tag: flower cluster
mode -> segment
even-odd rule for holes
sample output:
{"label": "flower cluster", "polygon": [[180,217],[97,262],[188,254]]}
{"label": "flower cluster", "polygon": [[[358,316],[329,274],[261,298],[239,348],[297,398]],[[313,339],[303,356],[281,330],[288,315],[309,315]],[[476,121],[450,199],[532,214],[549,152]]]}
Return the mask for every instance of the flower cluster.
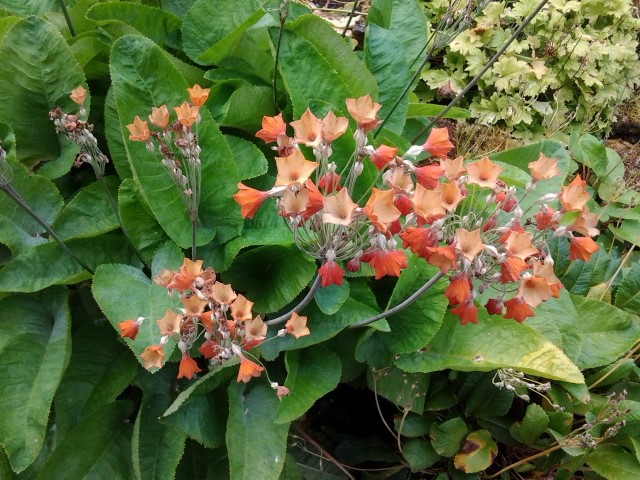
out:
{"label": "flower cluster", "polygon": [[[151,152],[158,150],[161,156],[161,162],[178,188],[184,204],[188,211],[192,222],[197,219],[200,196],[201,173],[200,148],[198,144],[197,126],[201,119],[200,108],[207,100],[210,89],[205,89],[197,85],[187,89],[191,102],[184,102],[178,107],[173,108],[177,118],[172,122],[170,118],[170,113],[166,105],[152,108],[151,114],[147,116],[149,121],[142,120],[139,116],[135,116],[133,123],[126,126],[130,133],[129,139],[133,141],[141,141],[146,143],[147,149]],[[149,130],[149,123],[158,128],[153,130]]]}
{"label": "flower cluster", "polygon": [[[252,313],[253,302],[233,290],[231,286],[217,281],[215,272],[210,268],[202,269],[202,260],[192,261],[185,258],[180,269],[175,271],[163,270],[155,279],[156,283],[166,288],[171,296],[176,294],[182,306],[175,312],[168,308],[163,317],[156,321],[161,338],[158,344],[146,347],[141,356],[145,368],[162,367],[164,358],[164,345],[171,339],[175,340],[182,354],[178,376],[190,379],[201,370],[190,353],[195,345],[199,344],[197,351],[212,364],[220,364],[237,355],[241,361],[237,380],[247,383],[252,377],[259,377],[264,367],[246,357],[248,352],[264,340],[267,332],[267,326],[259,315],[254,317]],[[305,317],[294,314],[278,335],[290,334],[297,338],[309,334]],[[146,320],[142,317],[135,320],[130,319],[119,323],[122,336],[135,340],[140,325]],[[284,388],[272,383],[280,395]]]}
{"label": "flower cluster", "polygon": [[[538,160],[529,164],[531,179],[522,195],[499,179],[503,168],[486,157],[465,164],[463,157],[447,158],[453,147],[446,128],[434,128],[423,145],[414,145],[399,157],[397,147],[367,145],[367,134],[380,123],[377,115],[380,105],[366,96],[346,101],[347,109],[357,125],[354,135],[355,151],[349,160],[341,163],[341,172],[331,158],[333,141],[348,130],[349,120],[330,113],[320,120],[308,109],[299,120],[290,123],[295,135],[290,137],[281,115],[263,118],[263,128],[256,135],[268,143],[275,142],[277,177],[274,187],[265,192],[240,184],[234,197],[244,218],[252,218],[267,198],[276,198],[278,211],[286,220],[300,249],[320,261],[319,273],[323,287],[333,284],[341,285],[345,272],[340,262],[345,262],[347,270],[356,272],[363,261],[374,267],[376,280],[386,275],[397,276],[407,264],[405,248],[423,258],[449,277],[450,282],[445,294],[462,323],[477,323],[476,297],[489,288],[498,293],[484,305],[490,314],[500,314],[520,322],[533,315],[533,308],[558,293],[562,285],[554,275],[547,239],[551,235],[570,238],[571,259],[587,260],[598,247],[590,237],[598,234],[595,216],[586,209],[589,197],[579,176],[559,193],[543,195],[523,211],[522,200],[535,190],[538,183],[559,174],[558,161],[541,153]],[[378,171],[378,176],[368,188],[369,197],[362,207],[353,200],[354,187],[368,157]],[[299,145],[311,147],[316,161],[306,159]],[[547,203],[559,199],[562,207],[557,212]],[[415,157],[425,153],[430,156],[424,161],[416,162]]]}
{"label": "flower cluster", "polygon": [[53,109],[49,112],[49,117],[54,123],[56,129],[56,133],[65,135],[67,139],[78,146],[80,150],[75,161],[74,166],[78,167],[85,163],[91,165],[97,178],[101,179],[104,175],[106,165],[109,161],[107,156],[102,153],[98,146],[97,140],[93,134],[93,125],[87,122],[87,113],[84,107],[87,91],[82,86],[78,86],[75,90],[71,90],[70,99],[80,107],[78,114],[68,114],[62,111],[60,107]]}

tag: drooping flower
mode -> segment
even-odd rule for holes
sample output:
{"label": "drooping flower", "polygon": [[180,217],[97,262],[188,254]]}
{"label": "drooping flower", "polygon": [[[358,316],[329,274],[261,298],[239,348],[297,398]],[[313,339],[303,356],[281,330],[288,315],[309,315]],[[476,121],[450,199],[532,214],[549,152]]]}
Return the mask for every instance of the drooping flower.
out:
{"label": "drooping flower", "polygon": [[243,346],[247,351],[262,342],[266,336],[268,327],[262,319],[260,315],[259,315],[252,319],[245,321],[245,336],[243,340]]}
{"label": "drooping flower", "polygon": [[378,103],[373,101],[368,94],[357,99],[350,98],[346,100],[347,109],[352,117],[358,125],[358,128],[362,129],[364,132],[368,132],[377,126],[378,122],[377,113],[382,106]]}
{"label": "drooping flower", "polygon": [[290,394],[290,390],[287,387],[278,385],[276,388],[276,394],[279,400],[281,400],[283,396],[286,396]]}
{"label": "drooping flower", "polygon": [[411,251],[423,258],[427,259],[430,254],[428,248],[437,246],[437,241],[436,232],[430,228],[417,228],[409,225],[400,235],[403,243],[403,248],[410,248]]}
{"label": "drooping flower", "polygon": [[254,302],[249,301],[244,295],[241,294],[236,297],[236,300],[230,305],[231,315],[236,321],[244,321],[252,319],[252,309]]}
{"label": "drooping flower", "polygon": [[194,285],[193,284],[197,277],[203,273],[202,268],[202,260],[193,261],[188,258],[184,258],[183,264],[177,272],[173,274],[169,281],[165,285],[167,289],[174,290],[181,292],[189,289],[193,289]]}
{"label": "drooping flower", "polygon": [[322,134],[323,124],[308,108],[298,120],[290,122],[290,125],[294,128],[295,134],[295,141],[306,145],[310,147],[317,147],[322,140]]}
{"label": "drooping flower", "polygon": [[178,122],[183,126],[189,128],[195,123],[198,118],[199,114],[199,106],[195,105],[189,105],[186,101],[178,107],[173,108],[177,115]]}
{"label": "drooping flower", "polygon": [[552,296],[552,291],[546,279],[539,277],[532,276],[531,274],[525,274],[521,279],[518,293],[518,297],[522,298],[525,302],[533,308],[537,307],[540,303],[545,301]]}
{"label": "drooping flower", "polygon": [[160,345],[147,346],[143,352],[140,357],[144,362],[144,368],[148,370],[153,367],[161,368],[164,356],[163,345],[159,344]]}
{"label": "drooping flower", "polygon": [[546,157],[541,151],[537,160],[529,163],[528,167],[531,173],[532,179],[535,181],[551,178],[560,174],[560,172],[557,167],[558,159]]}
{"label": "drooping flower", "polygon": [[318,182],[318,187],[323,189],[326,194],[330,194],[338,191],[341,189],[340,182],[340,177],[336,172],[330,171],[323,175]]}
{"label": "drooping flower", "polygon": [[333,284],[341,286],[343,282],[344,270],[340,266],[340,265],[333,260],[326,260],[323,264],[318,270],[319,275],[321,276],[322,286],[323,288]]}
{"label": "drooping flower", "polygon": [[256,133],[256,137],[257,137],[263,140],[267,143],[271,143],[277,141],[279,137],[283,135],[286,136],[286,125],[282,118],[282,113],[280,113],[274,117],[263,116],[262,123],[262,129]]}
{"label": "drooping flower", "polygon": [[148,117],[149,121],[156,126],[163,129],[167,127],[169,123],[169,112],[166,105],[163,105],[159,107],[152,107],[152,113]]}
{"label": "drooping flower", "polygon": [[286,331],[297,339],[303,336],[310,335],[310,331],[307,325],[307,316],[301,316],[294,312],[286,323],[285,328]]}
{"label": "drooping flower", "polygon": [[453,244],[445,246],[428,247],[429,256],[426,260],[432,265],[438,267],[441,273],[445,274],[455,266],[456,260],[455,248]]}
{"label": "drooping flower", "polygon": [[140,322],[130,319],[129,319],[122,322],[118,322],[118,325],[121,331],[121,338],[129,338],[134,341],[139,329]]}
{"label": "drooping flower", "polygon": [[444,293],[449,302],[449,305],[456,305],[471,300],[471,285],[470,280],[466,273],[461,273],[463,274],[451,276],[451,280]]}
{"label": "drooping flower", "polygon": [[134,141],[142,141],[147,142],[149,139],[150,133],[147,122],[140,119],[140,117],[136,115],[133,123],[126,126],[130,133],[129,140]]}
{"label": "drooping flower", "polygon": [[544,264],[536,259],[531,259],[530,262],[532,270],[532,275],[535,277],[539,277],[545,279],[551,290],[553,297],[558,298],[559,296],[559,291],[563,286],[559,279],[554,274],[553,264],[548,256]]}
{"label": "drooping flower", "polygon": [[239,356],[241,361],[239,369],[237,378],[237,382],[241,382],[248,383],[252,377],[259,377],[264,368],[240,354]]}
{"label": "drooping flower", "polygon": [[210,89],[200,87],[197,83],[192,87],[187,89],[190,97],[191,103],[195,106],[202,106],[206,101],[209,95]]}
{"label": "drooping flower", "polygon": [[329,111],[326,116],[322,120],[322,136],[327,143],[330,143],[342,135],[348,129],[348,119],[345,117],[336,117],[332,111]]}
{"label": "drooping flower", "polygon": [[358,207],[358,205],[351,200],[347,189],[342,189],[335,195],[323,198],[323,203],[324,207],[323,214],[323,222],[333,224],[348,226],[351,222],[353,214]]}
{"label": "drooping flower", "polygon": [[507,258],[500,264],[501,272],[501,277],[500,279],[501,283],[505,284],[516,281],[520,278],[520,274],[529,268],[526,262],[520,258],[516,256],[511,256]]}
{"label": "drooping flower", "polygon": [[444,127],[442,128],[433,128],[430,133],[425,143],[423,144],[422,148],[430,154],[439,158],[446,158],[447,153],[455,147],[449,139],[448,129]]}
{"label": "drooping flower", "polygon": [[599,229],[596,226],[598,222],[598,216],[595,214],[584,209],[580,214],[574,221],[574,222],[567,227],[567,230],[577,232],[585,236],[593,237],[600,233]]}
{"label": "drooping flower", "polygon": [[560,200],[563,212],[576,211],[582,211],[590,197],[590,195],[586,192],[583,179],[582,180],[578,174],[573,181],[569,185],[562,187],[560,195]]}
{"label": "drooping flower", "polygon": [[386,250],[376,249],[376,250],[365,252],[361,260],[368,263],[375,269],[375,279],[377,280],[386,275],[399,277],[401,270],[407,267],[407,260],[403,250]]}
{"label": "drooping flower", "polygon": [[468,175],[468,183],[479,185],[479,186],[494,189],[499,175],[503,170],[503,168],[493,162],[485,155],[481,160],[467,164],[466,168]]}
{"label": "drooping flower", "polygon": [[545,204],[540,206],[540,211],[536,214],[534,216],[536,223],[536,228],[541,231],[547,228],[554,229],[558,226],[558,222],[553,220],[554,215],[556,212]]}
{"label": "drooping flower", "polygon": [[490,299],[485,303],[485,308],[490,315],[502,315],[503,310],[504,306],[502,299]]}
{"label": "drooping flower", "polygon": [[74,89],[71,92],[70,96],[71,100],[79,106],[82,107],[86,98],[86,95],[87,91],[83,86],[79,86]]}
{"label": "drooping flower", "polygon": [[528,317],[533,317],[534,313],[531,307],[525,300],[517,296],[513,298],[504,302],[504,306],[506,307],[506,312],[504,315],[504,319],[513,319],[521,323]]}
{"label": "drooping flower", "polygon": [[277,175],[275,186],[289,186],[295,183],[303,185],[318,166],[317,162],[310,161],[306,160],[300,150],[294,150],[292,154],[286,157],[276,157]]}
{"label": "drooping flower", "polygon": [[478,322],[477,318],[478,310],[472,299],[459,305],[451,310],[451,312],[459,317],[462,325],[469,323],[477,324]]}
{"label": "drooping flower", "polygon": [[240,182],[237,184],[239,191],[233,195],[234,200],[241,206],[241,217],[246,218],[253,219],[255,214],[265,200],[265,199],[269,197],[269,193],[264,191],[260,191],[246,186]]}
{"label": "drooping flower", "polygon": [[456,240],[455,248],[462,253],[462,255],[470,261],[473,261],[478,254],[486,247],[482,242],[480,234],[480,229],[469,231],[461,228],[457,228],[455,236]]}
{"label": "drooping flower", "polygon": [[591,238],[587,237],[570,237],[570,254],[569,256],[570,260],[578,259],[585,261],[589,261],[592,254],[599,250],[598,246]]}
{"label": "drooping flower", "polygon": [[427,189],[432,189],[436,188],[439,183],[439,179],[444,172],[440,166],[436,164],[433,164],[421,167],[417,167],[413,170],[416,177],[418,183]]}
{"label": "drooping flower", "polygon": [[371,160],[378,170],[381,170],[395,158],[398,149],[394,147],[390,147],[382,144],[377,149],[370,153],[370,158]]}
{"label": "drooping flower", "polygon": [[280,213],[290,217],[295,217],[303,214],[307,208],[309,203],[309,195],[307,189],[301,189],[295,192],[290,189],[285,190],[282,198],[279,203],[281,211]]}
{"label": "drooping flower", "polygon": [[374,187],[370,197],[362,211],[369,218],[371,222],[380,232],[384,233],[387,231],[388,225],[396,220],[400,217],[401,213],[393,204],[394,194],[393,190],[380,190]]}
{"label": "drooping flower", "polygon": [[185,377],[190,380],[196,372],[201,372],[201,370],[194,359],[190,357],[186,351],[183,351],[181,361],[179,366],[178,379]]}
{"label": "drooping flower", "polygon": [[201,352],[205,359],[209,359],[213,358],[220,353],[222,347],[216,342],[210,339],[206,339],[197,350]]}

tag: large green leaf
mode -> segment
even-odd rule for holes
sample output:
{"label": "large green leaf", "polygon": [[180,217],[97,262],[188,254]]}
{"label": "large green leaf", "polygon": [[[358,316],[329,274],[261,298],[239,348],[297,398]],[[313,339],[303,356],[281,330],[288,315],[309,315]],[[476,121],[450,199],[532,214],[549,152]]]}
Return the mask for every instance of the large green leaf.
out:
{"label": "large green leaf", "polygon": [[[407,118],[414,118],[435,117],[446,107],[442,105],[419,103],[409,103],[407,113]],[[444,118],[466,119],[471,117],[471,111],[462,108],[453,107],[445,114]]]}
{"label": "large green leaf", "polygon": [[106,406],[102,410],[87,417],[67,434],[41,469],[35,480],[62,480],[86,478],[105,478],[123,480],[135,480],[131,459],[131,425],[127,420],[131,413],[131,402],[117,401]]}
{"label": "large green leaf", "polygon": [[86,14],[87,18],[97,21],[100,26],[117,21],[128,24],[159,45],[163,45],[167,37],[172,34],[177,34],[182,23],[180,18],[167,11],[138,3],[113,1],[104,3],[98,3],[89,9]]}
{"label": "large green leaf", "polygon": [[[111,67],[117,109],[122,129],[138,115],[146,118],[152,107],[166,104],[170,107],[179,105],[187,98],[186,89],[188,85],[184,78],[168,59],[164,52],[149,40],[142,37],[125,36],[117,40],[112,48]],[[202,190],[199,212],[198,245],[207,244],[215,235],[220,243],[240,234],[243,220],[239,214],[239,207],[231,196],[237,191],[238,174],[234,164],[232,152],[207,110],[203,108],[201,112],[202,120],[197,127],[202,163]],[[177,244],[185,248],[191,245],[191,223],[177,188],[157,157],[147,151],[143,142],[124,142],[134,178],[141,190],[141,194],[162,227]]]}
{"label": "large green leaf", "polygon": [[34,461],[43,445],[50,407],[55,393],[68,362],[71,348],[70,333],[70,316],[67,303],[67,292],[65,288],[57,287],[42,292],[39,296],[15,295],[0,300],[0,326],[0,372],[2,379],[0,386],[0,408],[4,413],[0,418],[0,442],[8,455],[13,469],[19,473]]}
{"label": "large green leaf", "polygon": [[104,132],[108,145],[111,160],[120,178],[125,179],[132,177],[132,174],[128,159],[128,154],[124,144],[128,141],[128,135],[125,135],[125,131],[121,127],[121,121],[119,117],[113,91],[113,86],[111,86],[105,98],[104,111]]}
{"label": "large green leaf", "polygon": [[[93,237],[118,228],[119,223],[108,196],[100,182],[96,181],[78,191],[76,195],[64,208],[52,226],[55,232],[63,239],[82,238]],[[115,206],[115,201],[119,179],[114,176],[107,176],[104,180]]]}
{"label": "large green leaf", "polygon": [[416,70],[420,62],[413,62],[427,42],[427,22],[423,12],[423,8],[418,0],[374,0],[371,4],[368,20],[370,24],[375,24],[391,31],[400,41],[404,48],[405,57],[407,64],[412,71]]}
{"label": "large green leaf", "polygon": [[260,344],[260,350],[264,358],[271,360],[275,359],[281,351],[300,349],[323,342],[335,336],[343,329],[359,320],[370,317],[379,313],[368,305],[349,298],[335,314],[329,315],[324,314],[319,308],[312,304],[306,308],[302,313],[308,317],[307,325],[310,330],[310,335],[296,339],[290,335],[274,338],[277,332],[277,328],[270,328],[267,335],[270,341]]}
{"label": "large green leaf", "polygon": [[478,324],[461,325],[459,319],[451,313],[446,314],[442,327],[427,347],[416,353],[404,354],[395,362],[398,367],[409,372],[429,372],[442,370],[448,368],[465,371],[489,371],[501,368],[512,368],[529,374],[572,383],[583,383],[584,379],[578,367],[556,346],[532,328],[514,321],[488,315],[480,310],[478,317]]}
{"label": "large green leaf", "polygon": [[617,307],[636,314],[640,313],[640,263],[635,263],[633,264],[620,283],[617,290],[615,303]]}
{"label": "large green leaf", "polygon": [[[373,98],[377,97],[377,88],[375,79],[344,41],[325,21],[314,15],[306,15],[288,24],[282,34],[279,61],[279,68],[292,102],[294,117],[299,117],[308,108],[310,100],[319,99],[331,105],[344,108],[346,98],[357,98],[367,94]],[[276,44],[279,31],[277,28],[270,28],[272,43]]]}
{"label": "large green leaf", "polygon": [[80,421],[114,401],[131,382],[136,372],[138,365],[127,349],[118,340],[116,335],[106,321],[88,321],[73,333],[73,342],[70,362],[55,396],[56,426],[57,434],[61,436]]}
{"label": "large green leaf", "polygon": [[44,14],[50,12],[60,12],[60,5],[58,1],[54,0],[2,0],[2,8],[13,13],[24,16]]}
{"label": "large green leaf", "polygon": [[167,236],[151,213],[145,207],[140,198],[138,189],[135,183],[132,179],[127,178],[121,184],[118,195],[119,213],[125,229],[134,246],[144,261],[149,264],[153,255],[158,247],[168,240]]}
{"label": "large green leaf", "polygon": [[[366,361],[372,365],[381,367],[390,364],[394,355],[401,353],[415,352],[429,343],[439,329],[447,306],[447,299],[443,295],[447,282],[440,280],[414,302],[394,315],[387,318],[391,332],[368,332],[358,346],[357,357],[360,361]],[[405,300],[434,276],[439,270],[416,255],[410,255],[407,267],[402,272],[386,308],[391,308]]]}
{"label": "large green leaf", "polygon": [[[168,308],[173,308],[174,304],[165,289],[154,283],[141,271],[128,265],[101,265],[96,271],[93,281],[93,294],[96,301],[116,331],[119,333],[118,322],[141,317],[147,319],[140,325],[138,334],[135,341],[125,338],[126,343],[141,363],[139,356],[147,346],[158,344],[160,337],[159,330],[155,321],[162,318]],[[169,342],[164,346],[165,360],[169,357],[175,346],[174,342]]]}
{"label": "large green leaf", "polygon": [[234,91],[226,105],[226,112],[221,122],[223,126],[241,129],[253,135],[261,128],[261,123],[263,116],[272,116],[276,114],[273,103],[273,97],[272,88],[259,85],[250,85],[241,87]]}
{"label": "large green leaf", "polygon": [[237,383],[229,386],[229,413],[226,440],[229,457],[230,475],[231,480],[254,479],[277,480],[283,467],[286,451],[286,443],[289,427],[288,423],[279,424],[275,423],[276,412],[278,408],[278,400],[275,392],[264,383],[258,383],[245,395],[245,384]]}
{"label": "large green leaf", "polygon": [[409,101],[407,93],[398,104],[392,116],[387,119],[388,114],[410,79],[409,71],[402,45],[395,35],[389,31],[374,24],[369,24],[367,31],[365,47],[365,61],[368,68],[376,79],[379,91],[378,101],[382,106],[379,112],[379,116],[386,119],[385,128],[402,135]]}
{"label": "large green leaf", "polygon": [[640,464],[634,454],[626,450],[623,446],[615,445],[600,445],[597,449],[588,455],[586,460],[590,467],[597,473],[609,480],[635,480],[640,477]]}
{"label": "large green leaf", "polygon": [[282,398],[279,404],[275,421],[279,423],[289,423],[304,414],[319,398],[333,390],[339,384],[341,373],[341,365],[339,357],[333,352],[321,346],[287,352],[285,359],[287,370],[287,378],[284,385],[290,390],[290,394]]}
{"label": "large green leaf", "polygon": [[[206,0],[198,0],[185,16],[182,30],[184,51],[191,59],[201,64],[212,64],[216,63],[229,54],[245,31],[261,19],[265,13],[261,6],[263,2],[259,0],[245,0],[241,2],[234,0],[220,0],[213,2]],[[212,18],[217,20],[211,23]]]}
{"label": "large green leaf", "polygon": [[174,477],[175,470],[182,455],[187,435],[159,422],[159,417],[166,408],[173,402],[175,395],[173,387],[176,373],[175,368],[166,368],[157,374],[152,376],[149,372],[141,370],[135,382],[143,391],[143,397],[135,424],[132,438],[133,466],[137,478],[141,480],[162,480]]}
{"label": "large green leaf", "polygon": [[[6,264],[0,271],[0,292],[34,292],[55,284],[72,284],[90,277],[88,272],[59,247],[57,243],[51,241],[26,250]],[[95,269],[99,265],[105,263],[130,263],[136,265],[140,263],[132,249],[124,237],[120,235],[108,234],[97,237],[73,240],[65,242],[69,249],[90,267]]]}
{"label": "large green leaf", "polygon": [[18,146],[18,159],[26,164],[31,165],[48,160],[54,160],[60,157],[60,161],[46,165],[47,176],[54,178],[67,173],[74,159],[77,149],[65,138],[56,134],[53,123],[49,119],[48,113],[51,109],[60,106],[64,111],[76,113],[78,107],[69,98],[70,91],[80,85],[86,85],[84,75],[65,40],[54,26],[37,17],[28,17],[15,24],[5,36],[0,47],[0,119],[10,124],[14,129]]}
{"label": "large green leaf", "polygon": [[236,166],[240,180],[250,179],[261,175],[267,172],[268,166],[267,160],[263,154],[254,143],[235,136],[225,135],[225,139],[229,145],[233,153]]}
{"label": "large green leaf", "polygon": [[[0,243],[4,244],[9,247],[15,256],[30,247],[46,242],[46,239],[40,236],[46,232],[43,227],[33,219],[30,215],[3,192],[0,192]],[[63,200],[56,186],[49,180],[38,175],[29,175],[27,169],[15,162],[8,162],[13,172],[11,185],[25,200],[45,223],[51,224],[59,213],[63,205]]]}
{"label": "large green leaf", "polygon": [[229,271],[225,275],[225,282],[231,283],[234,289],[246,292],[245,296],[254,303],[254,311],[267,313],[276,311],[282,308],[292,301],[310,282],[316,270],[315,262],[311,260],[295,246],[282,246],[276,245],[256,248],[241,254],[237,257]]}

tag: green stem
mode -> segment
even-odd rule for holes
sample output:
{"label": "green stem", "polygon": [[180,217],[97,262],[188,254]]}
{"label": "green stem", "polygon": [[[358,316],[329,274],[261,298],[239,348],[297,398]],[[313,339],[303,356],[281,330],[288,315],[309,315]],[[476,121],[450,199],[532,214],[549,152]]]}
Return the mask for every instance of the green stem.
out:
{"label": "green stem", "polygon": [[19,193],[8,184],[0,185],[0,189],[4,191],[12,200],[24,210],[42,226],[50,236],[52,238],[58,243],[58,245],[80,265],[91,274],[94,275],[94,270],[85,263],[75,254],[71,251],[63,241],[51,228],[26,202]]}
{"label": "green stem", "polygon": [[546,4],[549,0],[542,0],[535,9],[523,22],[496,53],[484,66],[478,73],[465,87],[461,92],[457,94],[445,108],[418,133],[412,141],[412,144],[416,142],[420,136],[445,116],[448,111],[456,105],[462,97],[464,97],[476,84],[479,80],[491,67],[513,42]]}
{"label": "green stem", "polygon": [[192,231],[192,240],[191,253],[192,261],[196,261],[196,218],[192,217],[191,221]]}
{"label": "green stem", "polygon": [[351,11],[348,17],[346,24],[342,33],[342,37],[345,37],[346,33],[355,14],[357,6],[358,6],[358,0],[355,0]]}
{"label": "green stem", "polygon": [[269,320],[265,322],[269,326],[273,325],[277,325],[286,322],[290,318],[293,313],[297,313],[309,303],[313,298],[316,292],[319,288],[321,284],[321,276],[317,274],[315,279],[311,286],[309,291],[302,301],[291,310],[288,312],[274,319]]}
{"label": "green stem", "polygon": [[369,318],[361,320],[349,326],[348,328],[356,328],[365,326],[385,317],[396,313],[405,308],[416,300],[439,280],[445,274],[438,272],[421,287],[401,303],[379,314]]}
{"label": "green stem", "polygon": [[74,38],[76,36],[76,32],[73,25],[70,17],[64,0],[59,0],[60,5],[67,24],[71,34]]}

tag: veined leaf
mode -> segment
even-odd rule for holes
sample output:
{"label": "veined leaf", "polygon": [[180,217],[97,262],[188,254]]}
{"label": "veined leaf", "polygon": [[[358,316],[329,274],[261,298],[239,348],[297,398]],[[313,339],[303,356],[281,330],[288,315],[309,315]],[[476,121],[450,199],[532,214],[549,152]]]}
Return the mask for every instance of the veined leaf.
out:
{"label": "veined leaf", "polygon": [[632,313],[638,314],[640,311],[640,263],[636,263],[633,264],[620,283],[617,290],[616,297],[616,306]]}

